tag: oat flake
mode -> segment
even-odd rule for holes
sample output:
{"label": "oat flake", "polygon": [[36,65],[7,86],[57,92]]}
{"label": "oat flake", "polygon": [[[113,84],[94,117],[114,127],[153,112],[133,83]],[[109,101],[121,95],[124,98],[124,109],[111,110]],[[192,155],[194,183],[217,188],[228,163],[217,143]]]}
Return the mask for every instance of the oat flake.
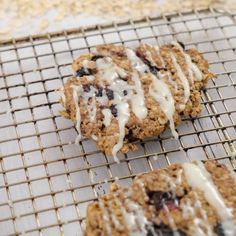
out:
{"label": "oat flake", "polygon": [[35,1],[29,0],[16,0],[12,1],[6,0],[1,0],[0,15],[0,21],[8,19],[8,24],[0,29],[0,40],[6,39],[17,35],[16,32],[20,31],[23,26],[29,24],[32,19],[39,18],[40,20],[36,31],[40,33],[48,28],[49,23],[45,16],[50,10],[56,10],[57,13],[52,23],[57,23],[69,16],[77,16],[83,14],[93,16],[97,16],[103,19],[110,20],[125,18],[137,18],[146,15],[159,14],[157,13],[177,11],[184,9],[186,10],[198,7],[207,7],[211,5],[223,8],[224,6],[236,8],[236,5],[234,1],[213,0],[197,0],[199,1],[187,0],[183,1],[177,0],[176,1],[168,0],[163,1],[157,0],[115,0],[111,1],[105,0],[66,0],[68,1],[60,0],[39,0]]}

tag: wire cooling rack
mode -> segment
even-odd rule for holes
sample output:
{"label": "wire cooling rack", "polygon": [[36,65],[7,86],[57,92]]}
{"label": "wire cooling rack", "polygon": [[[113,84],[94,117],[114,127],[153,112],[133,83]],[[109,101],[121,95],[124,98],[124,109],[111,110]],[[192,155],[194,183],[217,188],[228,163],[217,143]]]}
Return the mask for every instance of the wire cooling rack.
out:
{"label": "wire cooling rack", "polygon": [[[87,204],[107,192],[112,181],[116,181],[122,185],[128,185],[132,182],[132,178],[139,173],[163,167],[173,163],[194,160],[216,159],[235,170],[236,164],[235,154],[236,142],[236,57],[235,53],[236,41],[236,30],[235,15],[211,9],[206,9],[152,17],[148,17],[134,21],[129,20],[124,22],[73,30],[50,34],[33,36],[2,42],[0,46],[0,207],[0,235],[82,235]],[[183,122],[178,128],[179,140],[173,140],[168,130],[160,136],[138,142],[138,150],[119,157],[122,163],[118,164],[110,157],[97,150],[93,140],[84,139],[79,144],[75,144],[76,132],[73,123],[59,116],[59,112],[62,108],[58,101],[60,96],[54,91],[62,86],[72,73],[71,66],[72,60],[94,48],[98,44],[106,43],[123,44],[130,47],[135,47],[141,42],[153,44],[160,44],[167,43],[174,40],[179,40],[185,44],[186,48],[197,47],[209,61],[211,71],[217,74],[218,78],[210,81],[207,87],[202,93],[203,111],[198,118],[185,118]]]}

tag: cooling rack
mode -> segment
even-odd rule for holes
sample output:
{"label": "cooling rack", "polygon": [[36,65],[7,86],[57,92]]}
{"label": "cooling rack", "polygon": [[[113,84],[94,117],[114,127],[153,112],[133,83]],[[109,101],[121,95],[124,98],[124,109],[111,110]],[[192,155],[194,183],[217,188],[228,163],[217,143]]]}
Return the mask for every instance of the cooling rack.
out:
{"label": "cooling rack", "polygon": [[[235,53],[236,41],[236,29],[235,14],[209,8],[192,11],[126,21],[60,32],[14,39],[0,43],[0,202],[0,235],[81,235],[85,224],[86,207],[89,203],[108,191],[111,183],[115,181],[122,185],[128,185],[132,182],[132,178],[139,173],[167,166],[172,163],[196,160],[216,159],[235,171],[236,165],[235,153],[236,147],[236,57]],[[74,143],[76,136],[76,130],[71,122],[61,117],[59,112],[62,108],[58,101],[60,96],[55,90],[61,87],[72,74],[71,65],[72,60],[94,48],[98,44],[106,43],[121,44],[131,47],[135,47],[141,42],[153,44],[160,44],[167,43],[174,40],[178,40],[184,43],[186,48],[195,47],[208,59],[211,71],[215,73],[218,77],[210,82],[202,94],[203,111],[198,118],[187,117],[177,129],[179,134],[179,140],[174,140],[168,130],[160,136],[138,142],[138,150],[124,155],[119,155],[120,164],[114,162],[113,158],[105,155],[97,150],[93,140],[84,139],[78,144]]]}

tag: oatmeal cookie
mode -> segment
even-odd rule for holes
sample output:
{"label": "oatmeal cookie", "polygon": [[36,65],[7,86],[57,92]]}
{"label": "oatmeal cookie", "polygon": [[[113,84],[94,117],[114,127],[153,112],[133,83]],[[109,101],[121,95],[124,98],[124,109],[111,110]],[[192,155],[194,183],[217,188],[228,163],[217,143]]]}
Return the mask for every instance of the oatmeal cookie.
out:
{"label": "oatmeal cookie", "polygon": [[111,185],[111,192],[88,206],[86,223],[87,227],[85,233],[86,236],[113,236],[139,235],[146,236],[172,236],[176,235],[181,236],[205,236],[209,235],[216,236],[236,236],[236,180],[235,173],[229,170],[223,165],[211,160],[204,163],[200,162],[177,164],[172,165],[166,168],[157,170],[137,176],[134,180],[132,186],[128,188],[123,188],[116,185]]}
{"label": "oatmeal cookie", "polygon": [[179,137],[174,127],[181,122],[181,117],[188,115],[194,116],[198,115],[201,109],[200,98],[200,91],[213,76],[208,70],[208,63],[198,51],[194,48],[186,50],[179,43],[175,42],[161,47],[142,44],[134,50],[123,46],[107,45],[99,45],[94,52],[82,55],[78,59],[74,61],[72,66],[75,72],[75,76],[69,79],[62,90],[62,103],[65,108],[63,115],[71,120],[75,123],[78,134],[78,141],[82,136],[92,138],[96,141],[98,148],[108,154],[115,156],[119,151],[124,153],[130,150],[134,150],[136,147],[133,141],[159,135],[169,126],[174,137]]}

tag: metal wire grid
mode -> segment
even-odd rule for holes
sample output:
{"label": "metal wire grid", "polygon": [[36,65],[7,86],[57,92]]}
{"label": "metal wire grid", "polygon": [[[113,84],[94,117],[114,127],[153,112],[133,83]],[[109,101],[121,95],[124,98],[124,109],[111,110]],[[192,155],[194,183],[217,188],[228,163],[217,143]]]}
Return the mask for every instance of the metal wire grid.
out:
{"label": "metal wire grid", "polygon": [[[132,182],[132,178],[139,173],[163,167],[172,163],[193,160],[216,159],[235,170],[236,166],[235,154],[236,142],[235,122],[236,118],[236,58],[235,54],[236,34],[235,15],[210,9],[206,9],[153,17],[148,17],[134,21],[130,20],[124,22],[37,36],[31,36],[2,43],[0,47],[0,207],[0,235],[81,235],[88,203],[107,192],[111,182],[116,181],[122,185],[128,185]],[[182,124],[178,128],[179,140],[172,139],[169,131],[157,137],[138,142],[139,150],[123,155],[118,155],[122,163],[116,164],[111,157],[106,156],[97,150],[93,140],[83,139],[78,146],[74,143],[76,132],[72,123],[59,116],[60,105],[58,101],[59,97],[55,89],[60,88],[72,73],[70,66],[73,59],[94,48],[97,44],[106,43],[122,44],[132,47],[136,46],[141,42],[156,44],[167,43],[175,39],[181,41],[188,47],[197,47],[210,62],[211,71],[217,74],[218,78],[209,82],[208,86],[202,93],[203,111],[198,118],[185,118]]]}

